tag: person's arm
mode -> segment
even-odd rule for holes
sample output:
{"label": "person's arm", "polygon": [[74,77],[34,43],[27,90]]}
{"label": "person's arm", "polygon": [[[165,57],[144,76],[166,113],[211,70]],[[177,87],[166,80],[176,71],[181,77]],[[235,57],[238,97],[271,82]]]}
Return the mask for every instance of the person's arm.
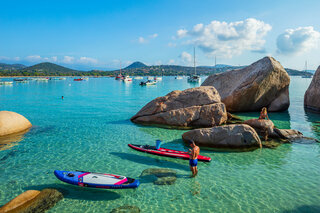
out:
{"label": "person's arm", "polygon": [[266,118],[269,120],[268,114],[266,112]]}

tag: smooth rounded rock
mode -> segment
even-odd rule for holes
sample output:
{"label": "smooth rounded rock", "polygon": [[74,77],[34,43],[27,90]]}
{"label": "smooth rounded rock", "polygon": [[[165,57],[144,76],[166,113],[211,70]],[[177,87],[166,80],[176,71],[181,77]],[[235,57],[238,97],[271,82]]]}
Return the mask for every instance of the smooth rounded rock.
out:
{"label": "smooth rounded rock", "polygon": [[227,111],[233,112],[250,111],[260,111],[262,107],[267,107],[269,111],[280,111],[287,110],[290,104],[289,95],[289,91],[290,77],[280,63],[271,57],[264,57],[264,58],[242,69],[233,70],[218,74],[211,75],[203,82],[201,86],[214,86],[218,91],[224,104],[226,105]]}
{"label": "smooth rounded rock", "polygon": [[304,106],[308,109],[310,109],[316,111],[320,111],[320,66],[319,66],[314,75],[312,79],[311,83],[308,88],[304,96]]}
{"label": "smooth rounded rock", "polygon": [[142,124],[156,124],[180,127],[209,127],[224,124],[227,119],[227,114],[225,106],[221,101],[220,96],[216,89],[210,85],[206,87],[199,87],[187,89],[183,91],[173,91],[165,96],[156,98],[143,107],[138,113],[131,118],[131,122]]}
{"label": "smooth rounded rock", "polygon": [[17,209],[33,199],[40,194],[40,191],[36,190],[30,190],[26,191],[16,197],[0,208],[0,213],[3,213],[12,211]]}
{"label": "smooth rounded rock", "polygon": [[208,147],[226,149],[247,149],[245,150],[252,149],[261,148],[261,143],[260,139],[258,135],[254,129],[248,125],[244,124],[238,124],[234,125],[230,125],[218,126],[210,128],[195,129],[187,132],[182,135],[182,139],[186,142],[192,139],[198,145],[204,147]]}
{"label": "smooth rounded rock", "polygon": [[30,128],[32,125],[25,117],[17,113],[8,111],[0,111],[0,136],[4,136],[17,133],[22,132]]}

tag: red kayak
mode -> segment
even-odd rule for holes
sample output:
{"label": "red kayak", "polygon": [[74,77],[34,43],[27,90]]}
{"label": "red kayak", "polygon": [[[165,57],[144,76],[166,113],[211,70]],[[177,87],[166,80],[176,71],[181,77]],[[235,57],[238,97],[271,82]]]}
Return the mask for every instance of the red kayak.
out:
{"label": "red kayak", "polygon": [[[175,158],[179,158],[187,160],[189,159],[189,153],[184,151],[180,151],[162,148],[161,148],[157,150],[155,147],[155,146],[146,145],[142,145],[128,144],[129,147],[138,151],[152,154],[162,156]],[[206,156],[198,155],[198,160],[201,161],[210,162],[211,160],[211,158]]]}

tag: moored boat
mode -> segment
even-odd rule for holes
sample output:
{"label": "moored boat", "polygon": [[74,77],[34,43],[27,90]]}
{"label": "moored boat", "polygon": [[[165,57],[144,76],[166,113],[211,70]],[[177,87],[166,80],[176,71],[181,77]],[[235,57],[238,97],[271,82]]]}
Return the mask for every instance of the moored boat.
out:
{"label": "moored boat", "polygon": [[70,184],[79,186],[84,187],[100,188],[109,189],[115,189],[134,188],[138,187],[140,183],[139,180],[119,175],[101,173],[97,173],[80,171],[67,171],[55,170],[54,173],[57,178],[62,181]]}
{"label": "moored boat", "polygon": [[0,85],[11,85],[14,83],[11,81],[0,81]]}
{"label": "moored boat", "polygon": [[123,79],[124,82],[131,82],[132,80],[133,79],[129,76],[125,76]]}
{"label": "moored boat", "polygon": [[77,78],[73,79],[73,81],[83,81],[85,79],[81,78]]}
{"label": "moored boat", "polygon": [[[174,150],[162,148],[156,149],[156,146],[144,145],[128,144],[129,147],[138,151],[161,156],[175,158],[180,158],[186,160],[188,160],[190,156],[189,152]],[[211,158],[206,156],[198,155],[198,160],[201,161],[210,162],[211,160]]]}

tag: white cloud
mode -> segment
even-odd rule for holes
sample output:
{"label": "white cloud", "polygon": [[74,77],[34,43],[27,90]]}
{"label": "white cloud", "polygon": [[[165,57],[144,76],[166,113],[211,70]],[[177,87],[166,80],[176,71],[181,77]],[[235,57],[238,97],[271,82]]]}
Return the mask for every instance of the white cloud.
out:
{"label": "white cloud", "polygon": [[147,40],[145,38],[141,37],[139,37],[138,40],[138,42],[142,44],[147,42]]}
{"label": "white cloud", "polygon": [[32,62],[37,62],[42,60],[42,57],[39,55],[30,55],[32,56],[28,56],[27,55],[26,60]]}
{"label": "white cloud", "polygon": [[157,35],[159,34],[155,33],[149,36],[152,38],[155,38],[159,36]]}
{"label": "white cloud", "polygon": [[180,56],[181,59],[183,63],[189,65],[192,60],[192,55],[186,52],[182,52]]}
{"label": "white cloud", "polygon": [[178,38],[188,37],[189,38],[186,42],[186,44],[191,44],[196,45],[206,53],[210,55],[219,55],[219,57],[223,57],[230,58],[235,55],[239,55],[246,50],[258,52],[264,52],[264,46],[265,42],[264,38],[266,35],[272,28],[270,25],[258,20],[251,18],[242,21],[234,22],[226,23],[228,22],[213,21],[207,25],[199,24],[195,25],[191,31],[187,31],[186,29],[181,29],[177,31]]}
{"label": "white cloud", "polygon": [[279,53],[286,54],[292,54],[306,52],[314,48],[317,48],[320,38],[320,32],[317,31],[311,26],[307,27],[301,27],[294,29],[288,29],[283,33],[278,36],[277,41],[277,50]]}
{"label": "white cloud", "polygon": [[72,64],[74,62],[75,58],[71,56],[64,56],[62,60],[62,62],[68,64]]}
{"label": "white cloud", "polygon": [[179,29],[177,32],[177,36],[178,38],[182,38],[186,36],[188,32],[186,29]]}
{"label": "white cloud", "polygon": [[147,43],[150,41],[148,40],[154,39],[158,37],[158,34],[156,33],[153,34],[148,36],[150,38],[148,39],[147,39],[141,36],[138,38],[138,43],[143,44]]}
{"label": "white cloud", "polygon": [[93,58],[87,57],[80,57],[79,62],[85,64],[97,64],[98,62],[98,60]]}

